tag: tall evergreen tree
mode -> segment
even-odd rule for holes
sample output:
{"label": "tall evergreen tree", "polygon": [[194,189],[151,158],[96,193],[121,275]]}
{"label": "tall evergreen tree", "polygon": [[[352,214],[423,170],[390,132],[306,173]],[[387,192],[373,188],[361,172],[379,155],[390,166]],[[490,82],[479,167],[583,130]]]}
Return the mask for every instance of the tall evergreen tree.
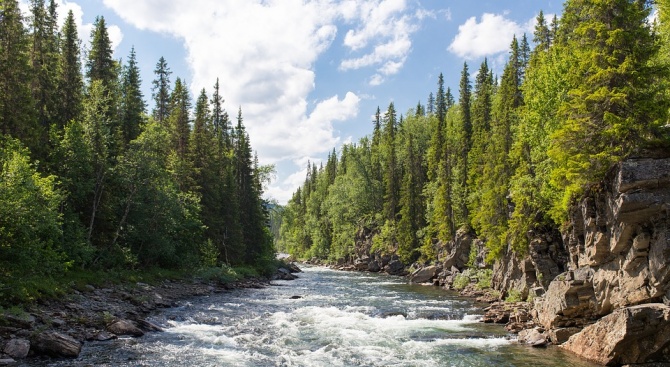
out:
{"label": "tall evergreen tree", "polygon": [[387,221],[394,222],[398,207],[399,201],[399,190],[398,171],[396,151],[396,141],[397,117],[393,101],[391,102],[384,116],[381,141],[382,140],[383,173],[384,199],[383,213],[384,217]]}
{"label": "tall evergreen tree", "polygon": [[428,98],[426,106],[427,113],[429,114],[433,114],[435,111],[435,99],[432,92],[430,92]]}
{"label": "tall evergreen tree", "polygon": [[172,139],[173,149],[180,159],[185,159],[188,152],[189,139],[190,133],[190,115],[191,103],[188,91],[185,85],[180,78],[176,78],[175,85],[170,100],[170,109],[171,113],[169,117],[169,123]]}
{"label": "tall evergreen tree", "polygon": [[86,65],[86,75],[92,83],[92,81],[99,80],[108,93],[113,93],[116,87],[117,79],[117,67],[116,62],[113,58],[113,54],[111,42],[104,17],[98,16],[95,21],[91,33],[91,48],[88,54]]}
{"label": "tall evergreen tree", "polygon": [[460,144],[460,150],[459,154],[461,162],[460,176],[458,180],[459,185],[462,192],[458,195],[460,198],[459,210],[463,220],[467,220],[468,216],[467,200],[464,199],[469,195],[467,183],[467,173],[469,170],[468,154],[472,144],[472,130],[471,107],[471,101],[472,87],[470,81],[470,76],[467,63],[464,64],[461,74],[459,94],[459,104],[461,111],[461,124],[463,135]]}
{"label": "tall evergreen tree", "polygon": [[18,138],[32,150],[36,149],[41,143],[36,135],[37,128],[35,124],[34,113],[34,104],[30,88],[31,76],[29,53],[29,38],[22,22],[23,18],[17,0],[5,0],[0,10],[0,132]]}
{"label": "tall evergreen tree", "polygon": [[152,95],[155,104],[153,112],[154,118],[160,123],[164,123],[170,114],[170,105],[171,85],[170,78],[171,72],[164,57],[161,57],[156,65],[154,72],[157,78],[152,81]]}
{"label": "tall evergreen tree", "polygon": [[[58,32],[56,24],[55,3],[51,1],[51,7],[47,8],[44,0],[31,0],[31,6],[32,20],[31,24],[32,34],[31,63],[33,76],[31,86],[39,128],[40,140],[44,141],[48,140],[48,130],[56,111],[57,97],[58,47]],[[40,158],[45,158],[46,152],[42,151],[36,155]],[[43,144],[42,148],[46,149]]]}
{"label": "tall evergreen tree", "polygon": [[82,109],[84,85],[81,71],[80,48],[80,42],[72,10],[70,10],[63,26],[60,44],[60,61],[58,87],[58,117],[54,120],[61,129],[72,120],[78,119],[81,115]]}
{"label": "tall evergreen tree", "polygon": [[121,91],[121,103],[120,107],[121,117],[121,123],[123,139],[126,146],[133,140],[139,136],[146,111],[146,106],[141,88],[141,82],[140,71],[137,62],[134,46],[131,50],[127,63],[124,67],[122,74]]}

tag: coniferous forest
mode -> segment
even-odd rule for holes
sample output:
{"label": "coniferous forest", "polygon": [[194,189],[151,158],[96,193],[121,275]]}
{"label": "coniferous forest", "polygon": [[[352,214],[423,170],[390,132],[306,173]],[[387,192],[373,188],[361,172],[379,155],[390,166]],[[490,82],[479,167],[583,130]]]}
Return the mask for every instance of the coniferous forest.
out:
{"label": "coniferous forest", "polygon": [[[5,303],[29,301],[45,292],[53,292],[59,280],[78,272],[163,269],[184,271],[232,266],[254,266],[259,273],[270,267],[275,256],[262,199],[262,186],[274,168],[270,166],[260,166],[251,148],[240,108],[232,119],[225,110],[218,80],[212,80],[212,91],[203,90],[193,101],[188,91],[186,81],[172,75],[167,61],[162,57],[156,64],[151,96],[143,96],[136,54],[134,48],[124,61],[114,60],[105,19],[100,17],[95,21],[90,45],[82,46],[71,11],[61,29],[57,24],[58,9],[54,0],[31,0],[30,16],[23,18],[16,0],[5,0],[0,3],[0,299]],[[156,107],[149,113],[146,100],[151,97]]]}
{"label": "coniferous forest", "polygon": [[300,258],[317,258],[332,261],[354,258],[356,235],[364,230],[373,234],[372,251],[397,255],[406,264],[436,260],[436,244],[454,239],[458,231],[468,231],[486,242],[489,264],[510,250],[520,255],[527,253],[529,233],[548,228],[560,228],[567,218],[569,205],[583,194],[589,184],[602,179],[613,164],[628,157],[670,151],[669,101],[670,1],[567,0],[560,18],[548,19],[539,11],[533,35],[517,35],[512,42],[502,75],[495,74],[486,60],[475,71],[467,63],[463,65],[458,86],[446,87],[440,74],[436,90],[403,115],[391,104],[374,115],[372,134],[331,153],[325,165],[309,164],[306,179],[285,208],[278,247]]}

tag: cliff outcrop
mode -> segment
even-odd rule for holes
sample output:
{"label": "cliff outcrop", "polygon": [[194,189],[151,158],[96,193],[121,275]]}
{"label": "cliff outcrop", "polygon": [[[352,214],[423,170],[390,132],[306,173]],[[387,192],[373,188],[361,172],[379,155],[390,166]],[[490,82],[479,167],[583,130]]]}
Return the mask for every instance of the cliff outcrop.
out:
{"label": "cliff outcrop", "polygon": [[[667,333],[670,298],[670,159],[647,159],[629,159],[617,165],[603,182],[590,188],[588,192],[570,212],[568,225],[561,235],[568,255],[567,270],[557,276],[549,283],[545,295],[536,299],[533,312],[538,322],[548,331],[571,327],[585,328],[580,332],[575,334],[564,344],[564,348],[596,362],[612,365],[670,361],[670,337]],[[597,345],[589,346],[588,340],[597,340]]]}

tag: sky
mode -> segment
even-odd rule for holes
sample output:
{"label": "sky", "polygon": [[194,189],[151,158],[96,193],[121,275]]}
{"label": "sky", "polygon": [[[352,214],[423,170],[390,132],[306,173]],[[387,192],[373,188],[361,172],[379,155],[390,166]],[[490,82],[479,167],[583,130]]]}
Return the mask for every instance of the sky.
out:
{"label": "sky", "polygon": [[[275,164],[276,177],[266,188],[264,197],[285,204],[304,181],[308,162],[325,163],[328,154],[371,133],[373,116],[378,106],[384,111],[392,101],[397,111],[404,114],[420,102],[425,106],[429,93],[436,91],[438,75],[443,72],[445,83],[457,95],[461,70],[467,61],[472,79],[485,57],[496,75],[501,75],[512,38],[526,33],[531,41],[535,18],[541,9],[547,18],[561,13],[563,1],[534,0],[171,0],[58,0],[61,23],[70,9],[75,16],[84,48],[88,48],[92,24],[97,16],[105,17],[116,59],[125,60],[134,46],[142,75],[144,96],[152,110],[151,89],[155,66],[160,57],[165,57],[172,72],[172,82],[178,77],[187,82],[194,100],[203,88],[211,95],[214,84],[219,78],[225,109],[233,119],[240,107],[254,149],[261,164]],[[21,0],[24,11],[28,9],[28,0]]]}

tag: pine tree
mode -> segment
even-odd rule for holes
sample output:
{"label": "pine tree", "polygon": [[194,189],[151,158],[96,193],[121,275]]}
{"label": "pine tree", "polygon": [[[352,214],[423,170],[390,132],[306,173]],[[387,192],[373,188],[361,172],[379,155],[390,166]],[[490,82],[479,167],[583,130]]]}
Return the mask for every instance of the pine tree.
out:
{"label": "pine tree", "polygon": [[397,212],[399,191],[398,172],[396,150],[396,141],[397,118],[395,108],[393,102],[391,102],[384,116],[381,142],[383,162],[383,176],[384,196],[383,215],[386,220],[391,222],[395,222],[395,216]]}
{"label": "pine tree", "polygon": [[467,221],[468,215],[467,200],[465,199],[469,196],[467,181],[467,173],[470,169],[468,158],[469,151],[472,145],[472,130],[471,107],[471,100],[472,88],[470,82],[470,76],[467,63],[464,64],[461,74],[459,94],[459,104],[461,111],[461,126],[463,134],[459,152],[460,164],[460,177],[458,177],[458,183],[460,192],[458,196],[460,201],[458,207],[461,221]]}
{"label": "pine tree", "polygon": [[191,106],[190,97],[185,85],[180,78],[176,78],[175,85],[170,98],[170,109],[171,113],[169,117],[169,124],[172,135],[172,139],[173,149],[180,159],[185,159],[188,152],[190,129],[190,117],[189,115]]}
{"label": "pine tree", "polygon": [[29,61],[29,40],[23,24],[20,9],[16,0],[5,0],[0,10],[0,133],[12,136],[20,140],[32,150],[36,149],[41,144],[39,140],[38,128],[35,124],[34,113],[34,104],[30,88],[31,72]]}
{"label": "pine tree", "polygon": [[435,111],[435,99],[432,92],[431,91],[429,95],[427,100],[426,109],[428,114],[433,114]]}
{"label": "pine tree", "polygon": [[469,195],[468,202],[471,212],[481,206],[481,200],[479,188],[484,175],[483,168],[485,164],[490,158],[486,154],[490,140],[493,97],[493,82],[486,58],[482,63],[476,77],[474,92],[475,96],[472,105],[472,128],[471,143],[468,155],[467,161],[469,165],[467,181]]}
{"label": "pine tree", "polygon": [[170,78],[171,72],[164,57],[161,57],[158,62],[154,71],[156,78],[152,82],[152,96],[155,104],[153,112],[154,119],[160,123],[164,123],[170,114],[170,105],[171,85]]}
{"label": "pine tree", "polygon": [[[56,24],[56,6],[52,0],[48,10],[44,0],[31,0],[32,23],[31,21],[32,35],[31,62],[33,78],[31,84],[32,93],[39,127],[40,141],[47,141],[50,124],[54,122],[53,118],[56,113],[57,95],[58,49],[58,36]],[[42,145],[37,157],[42,159],[46,157],[46,146]]]}
{"label": "pine tree", "polygon": [[535,51],[546,51],[550,47],[552,40],[551,32],[545,20],[543,11],[541,10],[536,18],[536,23],[534,33],[533,41],[535,44]]}
{"label": "pine tree", "polygon": [[439,124],[444,124],[447,109],[446,96],[444,88],[444,80],[441,72],[438,78],[438,87],[436,99],[435,103],[436,107],[436,113]]}
{"label": "pine tree", "polygon": [[91,33],[91,48],[88,54],[86,66],[86,74],[90,82],[99,80],[108,93],[113,93],[116,87],[117,79],[117,66],[116,62],[113,58],[113,54],[111,42],[104,17],[97,17],[94,23]]}
{"label": "pine tree", "polygon": [[139,67],[137,65],[136,55],[134,47],[131,50],[127,63],[124,68],[122,73],[121,94],[121,107],[120,105],[122,133],[124,142],[126,146],[133,140],[139,136],[146,111],[146,106],[141,88],[141,80]]}
{"label": "pine tree", "polygon": [[56,124],[62,129],[68,122],[80,118],[82,111],[84,85],[81,71],[80,48],[80,42],[73,13],[70,10],[63,26],[62,33],[60,57],[58,88],[58,116],[55,120]]}
{"label": "pine tree", "polygon": [[228,114],[223,107],[224,100],[220,93],[219,79],[217,78],[214,88],[214,92],[211,99],[212,111],[212,120],[214,129],[214,133],[218,138],[221,143],[220,149],[225,150],[231,149],[231,138],[230,134],[231,126]]}

